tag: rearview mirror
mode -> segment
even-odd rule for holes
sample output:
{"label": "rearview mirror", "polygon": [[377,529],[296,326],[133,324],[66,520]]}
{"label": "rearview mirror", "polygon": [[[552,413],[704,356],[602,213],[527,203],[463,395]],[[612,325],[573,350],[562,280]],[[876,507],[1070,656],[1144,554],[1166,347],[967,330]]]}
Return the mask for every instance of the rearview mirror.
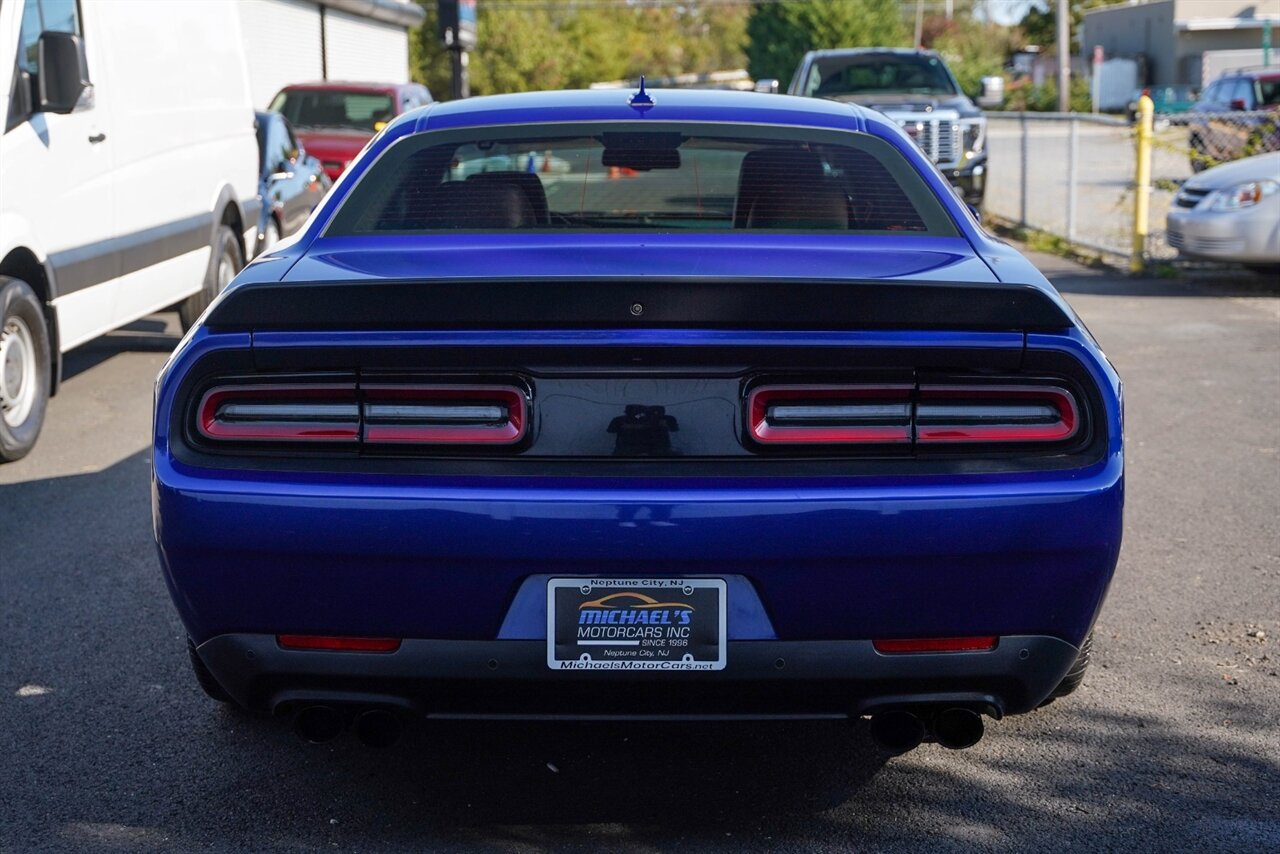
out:
{"label": "rearview mirror", "polygon": [[76,110],[86,93],[92,93],[83,41],[78,35],[68,33],[45,31],[39,37],[37,45],[38,111],[59,114],[69,114]]}

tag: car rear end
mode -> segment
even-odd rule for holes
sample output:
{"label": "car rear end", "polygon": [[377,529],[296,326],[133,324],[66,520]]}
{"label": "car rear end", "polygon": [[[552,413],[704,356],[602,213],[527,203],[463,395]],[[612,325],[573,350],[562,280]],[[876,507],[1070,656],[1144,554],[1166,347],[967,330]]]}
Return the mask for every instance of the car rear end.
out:
{"label": "car rear end", "polygon": [[[917,233],[810,234],[835,158],[813,179],[801,177],[808,156],[788,160],[791,210],[754,206],[748,154],[737,153],[737,193],[712,202],[713,169],[698,178],[697,217],[718,204],[725,231],[677,233],[684,208],[663,211],[661,234],[608,231],[623,209],[579,215],[578,228],[555,232],[559,191],[550,192],[550,228],[511,232],[465,225],[503,199],[446,156],[436,169],[467,175],[436,200],[464,196],[473,207],[451,211],[452,230],[393,195],[375,204],[353,192],[342,211],[377,211],[368,230],[338,214],[305,250],[254,265],[177,352],[158,383],[154,495],[157,538],[167,580],[202,663],[236,703],[277,712],[333,708],[417,716],[846,716],[947,711],[996,716],[1034,709],[1071,668],[1101,606],[1119,550],[1122,491],[1119,380],[1047,285],[1000,282],[951,211],[940,226],[920,197],[897,217]],[[605,139],[596,167],[685,177],[690,160],[711,164],[686,127],[674,167],[659,129]],[[902,183],[914,180],[888,158],[922,159],[904,136],[866,143]],[[581,195],[630,191],[584,180],[571,146],[554,149]],[[916,177],[935,200],[949,191],[937,172],[919,168]],[[983,241],[982,250],[1025,272],[1009,249]]]}

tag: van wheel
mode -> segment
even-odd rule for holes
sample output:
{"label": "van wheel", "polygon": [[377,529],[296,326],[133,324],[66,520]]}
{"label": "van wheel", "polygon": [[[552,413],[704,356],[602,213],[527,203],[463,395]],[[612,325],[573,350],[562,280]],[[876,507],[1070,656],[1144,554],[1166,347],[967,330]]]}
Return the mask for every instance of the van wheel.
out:
{"label": "van wheel", "polygon": [[51,358],[48,333],[41,304],[29,284],[17,279],[0,276],[0,462],[14,461],[25,456],[34,446],[43,424],[51,383]]}
{"label": "van wheel", "polygon": [[214,299],[221,293],[243,266],[239,243],[230,226],[219,226],[213,245],[213,252],[202,290],[180,303],[178,309],[183,330],[189,330]]}

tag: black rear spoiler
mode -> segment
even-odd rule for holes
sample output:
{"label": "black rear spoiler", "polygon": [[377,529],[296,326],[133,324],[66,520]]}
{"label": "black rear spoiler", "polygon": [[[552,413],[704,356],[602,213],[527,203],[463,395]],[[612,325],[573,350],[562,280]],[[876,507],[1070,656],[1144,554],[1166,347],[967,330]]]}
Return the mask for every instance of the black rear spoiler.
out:
{"label": "black rear spoiler", "polygon": [[634,327],[805,330],[904,329],[995,331],[1052,331],[1072,327],[1072,320],[1050,294],[1030,285],[798,280],[607,279],[399,280],[252,284],[236,288],[217,304],[204,323],[215,330],[522,329],[612,328]]}

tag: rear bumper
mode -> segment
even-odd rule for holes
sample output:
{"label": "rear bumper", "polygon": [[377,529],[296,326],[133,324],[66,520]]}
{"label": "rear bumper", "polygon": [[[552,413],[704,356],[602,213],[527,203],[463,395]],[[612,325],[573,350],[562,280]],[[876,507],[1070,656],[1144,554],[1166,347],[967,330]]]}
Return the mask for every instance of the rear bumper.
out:
{"label": "rear bumper", "polygon": [[544,641],[466,641],[406,640],[395,653],[357,653],[284,650],[271,635],[236,634],[214,637],[198,647],[199,655],[219,682],[236,701],[249,708],[285,713],[301,705],[318,702],[354,706],[389,706],[427,717],[836,717],[858,716],[882,707],[952,704],[985,709],[994,716],[1031,711],[1055,688],[1078,654],[1077,648],[1055,637],[1003,636],[995,650],[972,653],[881,655],[869,641],[730,641],[725,670],[699,673],[571,672],[548,670]]}
{"label": "rear bumper", "polygon": [[450,640],[539,639],[544,632],[502,633],[504,625],[538,626],[538,614],[517,615],[520,587],[532,576],[744,577],[768,614],[764,630],[745,635],[730,622],[729,640],[847,640],[875,638],[1044,634],[1079,644],[1087,633],[1105,596],[1120,548],[1123,482],[1118,454],[1089,468],[1023,475],[907,478],[892,483],[871,479],[755,478],[612,482],[596,479],[388,477],[309,482],[304,475],[260,481],[250,475],[192,476],[177,471],[170,460],[156,459],[155,505],[160,558],[179,613],[195,641],[235,633],[361,635]]}

